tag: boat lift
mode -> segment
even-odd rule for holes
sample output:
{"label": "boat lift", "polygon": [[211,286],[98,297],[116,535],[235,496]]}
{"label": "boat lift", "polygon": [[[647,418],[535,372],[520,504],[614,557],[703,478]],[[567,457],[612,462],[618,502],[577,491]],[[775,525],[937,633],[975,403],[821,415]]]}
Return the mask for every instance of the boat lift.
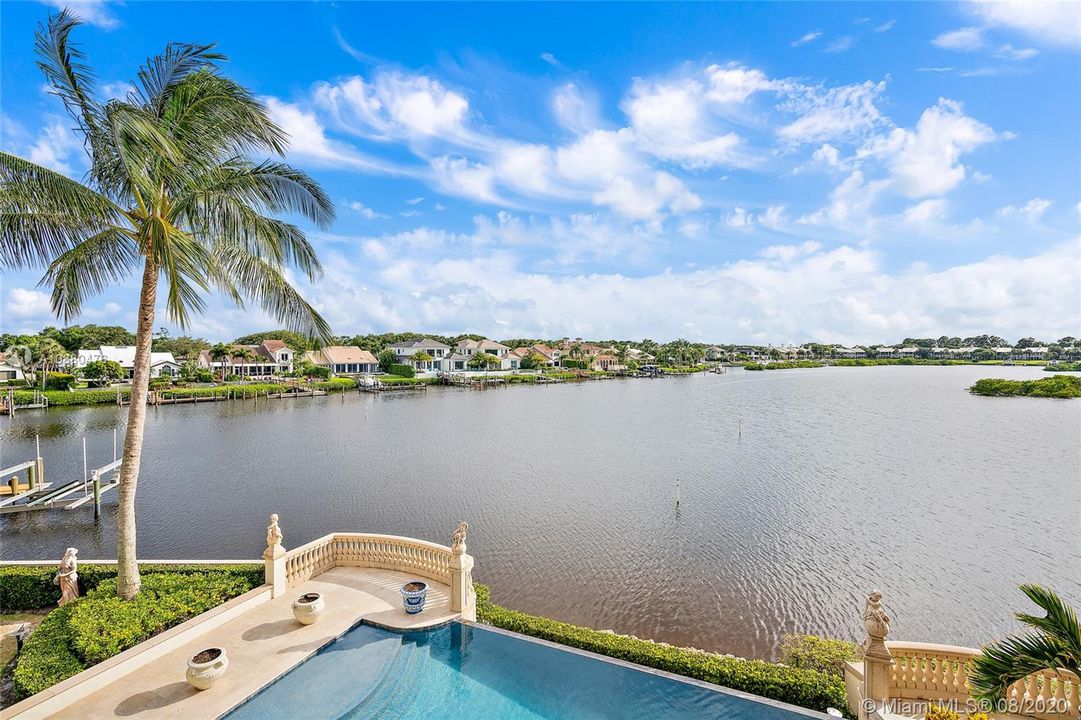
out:
{"label": "boat lift", "polygon": [[[72,510],[93,502],[95,520],[100,517],[102,495],[119,486],[119,476],[122,460],[116,458],[116,435],[114,430],[114,461],[92,470],[88,466],[85,437],[83,443],[84,478],[58,485],[44,481],[44,466],[40,453],[40,437],[37,443],[38,453],[36,459],[14,465],[0,470],[0,479],[14,472],[7,486],[0,486],[0,515],[46,509],[59,509]],[[22,470],[27,473],[26,483],[22,483],[18,475]]]}

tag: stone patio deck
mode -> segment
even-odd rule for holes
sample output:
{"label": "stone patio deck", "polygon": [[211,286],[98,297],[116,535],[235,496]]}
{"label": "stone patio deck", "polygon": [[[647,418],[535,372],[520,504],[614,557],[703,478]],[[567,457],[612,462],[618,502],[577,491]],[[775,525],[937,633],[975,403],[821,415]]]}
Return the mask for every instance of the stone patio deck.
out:
{"label": "stone patio deck", "polygon": [[[0,714],[0,718],[104,719],[108,718],[201,719],[218,718],[362,620],[394,630],[420,629],[440,625],[459,618],[459,614],[450,610],[450,587],[428,579],[430,588],[424,612],[410,617],[403,611],[399,587],[418,576],[402,572],[360,567],[334,567],[299,585],[282,596],[262,602],[96,690],[75,698],[66,707],[57,708],[55,703],[66,695],[62,684],[41,694],[39,705],[21,710],[17,705]],[[190,687],[185,680],[186,660],[198,651],[212,646],[225,648],[229,661],[229,669],[213,688],[201,692]],[[326,609],[318,622],[305,627],[294,620],[291,609],[293,599],[307,592],[321,592],[326,599]]]}

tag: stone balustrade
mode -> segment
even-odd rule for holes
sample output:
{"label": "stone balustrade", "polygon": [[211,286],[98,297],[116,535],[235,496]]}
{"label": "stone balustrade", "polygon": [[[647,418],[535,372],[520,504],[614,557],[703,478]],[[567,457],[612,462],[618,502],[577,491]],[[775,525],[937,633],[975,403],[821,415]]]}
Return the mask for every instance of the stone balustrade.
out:
{"label": "stone balustrade", "polygon": [[[920,704],[945,704],[964,711],[971,700],[969,674],[972,659],[981,653],[978,649],[930,643],[886,641],[890,622],[881,609],[881,595],[873,592],[863,613],[868,636],[864,644],[866,656],[862,663],[848,663],[844,670],[850,710],[862,720],[884,720],[898,713],[898,701],[915,701],[905,705],[910,716]],[[1049,720],[1077,720],[1081,715],[1081,678],[1066,670],[1043,670],[1016,682],[1008,688],[1003,705],[1011,714]]]}
{"label": "stone balustrade", "polygon": [[274,514],[267,532],[267,548],[263,556],[266,563],[266,581],[275,597],[334,567],[343,566],[376,568],[404,572],[449,585],[451,610],[460,613],[467,619],[475,619],[475,596],[472,585],[473,558],[466,553],[465,538],[468,525],[463,523],[454,531],[451,547],[409,537],[362,533],[331,533],[287,552],[281,545],[281,533]]}

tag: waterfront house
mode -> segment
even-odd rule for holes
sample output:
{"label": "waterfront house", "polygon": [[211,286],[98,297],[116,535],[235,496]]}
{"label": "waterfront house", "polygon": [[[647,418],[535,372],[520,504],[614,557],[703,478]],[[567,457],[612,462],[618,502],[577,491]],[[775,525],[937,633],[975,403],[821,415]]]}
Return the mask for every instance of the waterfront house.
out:
{"label": "waterfront house", "polygon": [[1014,353],[1013,358],[1020,360],[1045,360],[1048,352],[1048,347],[1026,347],[1028,348],[1019,349]]}
{"label": "waterfront house", "polygon": [[897,357],[897,348],[890,346],[881,346],[876,349],[877,357],[883,359],[892,359]]}
{"label": "waterfront house", "polygon": [[920,348],[915,346],[909,346],[898,349],[897,353],[897,357],[902,358],[915,358]]}
{"label": "waterfront house", "polygon": [[497,357],[500,361],[499,369],[503,370],[518,369],[521,358],[513,354],[510,347],[498,342],[488,339],[476,340],[466,339],[458,342],[456,348],[457,353],[466,356],[468,363],[468,358],[480,353],[486,353]]}
{"label": "waterfront house", "polygon": [[230,348],[247,350],[246,356],[240,355],[223,358],[212,358],[209,350],[202,350],[197,361],[200,367],[223,372],[224,375],[235,375],[246,378],[268,378],[274,375],[292,372],[294,367],[294,351],[281,340],[268,339],[257,345],[235,345]]}
{"label": "waterfront house", "polygon": [[[117,362],[123,369],[125,373],[125,378],[130,380],[133,376],[136,346],[101,346],[96,349],[80,349],[73,363],[79,368],[85,367],[90,362],[107,360]],[[172,377],[178,375],[180,371],[180,367],[171,352],[151,352],[150,356],[151,372],[151,378],[157,378],[163,376]]]}
{"label": "waterfront house", "polygon": [[[627,358],[634,360],[640,364],[646,364],[655,362],[656,357],[651,354],[635,348],[629,348],[627,351]],[[724,358],[723,354],[720,359]]]}
{"label": "waterfront house", "polygon": [[716,361],[725,359],[727,352],[722,348],[718,346],[709,346],[705,352],[705,359],[708,361]]}
{"label": "waterfront house", "polygon": [[[388,346],[395,355],[397,362],[409,365],[418,371],[438,371],[449,369],[446,362],[449,356],[453,354],[452,348],[448,345],[429,338],[421,338],[412,340],[401,341]],[[422,352],[431,357],[430,361],[414,361],[413,356]]]}
{"label": "waterfront house", "polygon": [[833,350],[834,357],[848,359],[866,358],[866,352],[863,347],[853,347],[835,346]]}
{"label": "waterfront house", "polygon": [[1012,347],[996,347],[991,349],[998,360],[1004,360],[1012,357],[1014,350]]}
{"label": "waterfront house", "polygon": [[735,346],[729,353],[731,360],[739,360],[744,355],[752,361],[757,361],[761,359],[768,359],[768,353],[762,352],[760,348],[755,346]]}
{"label": "waterfront house", "polygon": [[318,350],[306,352],[303,358],[314,365],[327,368],[335,375],[364,374],[376,373],[379,369],[378,359],[370,352],[355,346],[328,346]]}
{"label": "waterfront house", "polygon": [[605,353],[601,353],[593,357],[593,368],[598,370],[615,372],[616,371],[625,370],[626,366],[620,363],[617,357],[613,355]]}
{"label": "waterfront house", "polygon": [[955,359],[970,359],[978,348],[971,346],[964,346],[966,347],[954,348],[948,348],[947,352],[950,358]]}

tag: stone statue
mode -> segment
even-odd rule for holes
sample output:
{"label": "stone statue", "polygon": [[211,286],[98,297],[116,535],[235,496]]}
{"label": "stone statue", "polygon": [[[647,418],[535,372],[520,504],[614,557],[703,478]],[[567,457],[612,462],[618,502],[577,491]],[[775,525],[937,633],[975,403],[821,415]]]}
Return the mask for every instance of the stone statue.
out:
{"label": "stone statue", "polygon": [[76,556],[78,552],[76,548],[67,548],[60,562],[57,573],[53,582],[60,587],[61,595],[58,605],[63,605],[78,598],[79,594],[77,569],[78,565]]}
{"label": "stone statue", "polygon": [[867,597],[863,617],[865,629],[869,637],[883,639],[888,635],[890,620],[881,605],[882,593],[874,589]]}
{"label": "stone statue", "polygon": [[456,555],[463,555],[466,551],[466,538],[469,527],[468,522],[461,522],[452,535],[451,548],[452,553]]}
{"label": "stone statue", "polygon": [[281,549],[281,545],[283,537],[281,530],[278,524],[278,514],[270,514],[270,523],[267,528],[266,542],[267,546],[264,556],[269,554],[274,555],[276,550]]}

